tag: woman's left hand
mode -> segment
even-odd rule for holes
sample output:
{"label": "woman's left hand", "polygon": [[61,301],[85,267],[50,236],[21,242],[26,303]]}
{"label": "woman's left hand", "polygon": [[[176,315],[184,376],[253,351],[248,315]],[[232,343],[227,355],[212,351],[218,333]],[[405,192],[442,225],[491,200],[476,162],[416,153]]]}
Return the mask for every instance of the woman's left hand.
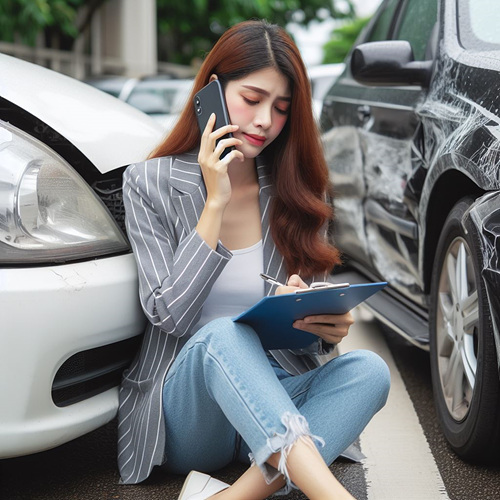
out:
{"label": "woman's left hand", "polygon": [[[349,311],[348,313],[336,315],[328,314],[317,315],[305,317],[301,320],[297,320],[293,323],[293,327],[316,335],[329,343],[336,344],[342,341],[343,338],[347,336],[350,326],[355,322],[352,315]],[[286,286],[277,287],[276,294],[289,293],[301,288],[308,288],[308,285],[297,275],[291,275]]]}
{"label": "woman's left hand", "polygon": [[340,343],[348,334],[350,326],[354,323],[354,319],[351,313],[347,313],[338,315],[320,315],[308,316],[301,320],[297,320],[293,323],[293,327],[317,335],[327,342],[333,344]]}

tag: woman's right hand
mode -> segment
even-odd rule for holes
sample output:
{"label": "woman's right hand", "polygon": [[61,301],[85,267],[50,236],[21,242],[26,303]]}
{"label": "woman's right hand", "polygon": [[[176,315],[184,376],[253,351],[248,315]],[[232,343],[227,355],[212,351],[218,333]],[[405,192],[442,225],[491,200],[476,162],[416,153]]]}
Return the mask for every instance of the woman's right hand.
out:
{"label": "woman's right hand", "polygon": [[221,139],[217,144],[217,140],[229,133],[235,132],[239,127],[236,125],[229,125],[213,130],[215,124],[216,116],[212,113],[202,134],[198,159],[207,191],[207,204],[214,204],[220,207],[225,207],[231,198],[231,186],[228,174],[228,165],[235,159],[244,160],[243,153],[234,149],[223,158],[219,158],[226,148],[242,144],[242,140],[232,137]]}

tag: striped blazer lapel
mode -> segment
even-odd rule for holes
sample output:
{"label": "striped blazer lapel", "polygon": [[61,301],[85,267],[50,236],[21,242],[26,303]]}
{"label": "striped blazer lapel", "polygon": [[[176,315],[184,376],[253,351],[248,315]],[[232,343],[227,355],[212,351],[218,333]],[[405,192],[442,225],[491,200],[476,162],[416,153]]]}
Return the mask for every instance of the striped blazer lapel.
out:
{"label": "striped blazer lapel", "polygon": [[170,160],[170,184],[172,188],[172,203],[187,233],[191,232],[197,224],[206,201],[206,190],[200,167],[197,161],[197,153],[188,153]]}

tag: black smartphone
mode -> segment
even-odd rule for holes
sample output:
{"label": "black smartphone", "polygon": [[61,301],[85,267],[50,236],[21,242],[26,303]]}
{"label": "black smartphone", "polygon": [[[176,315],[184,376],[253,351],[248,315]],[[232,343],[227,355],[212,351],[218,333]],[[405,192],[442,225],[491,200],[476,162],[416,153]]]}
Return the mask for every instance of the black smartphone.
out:
{"label": "black smartphone", "polygon": [[[194,105],[199,127],[201,133],[203,133],[210,115],[215,112],[216,120],[214,130],[230,124],[229,116],[226,105],[222,86],[218,80],[214,80],[195,94],[194,101]],[[219,158],[225,157],[235,147],[231,147],[225,149]],[[225,138],[232,137],[231,133],[223,136],[220,140]]]}

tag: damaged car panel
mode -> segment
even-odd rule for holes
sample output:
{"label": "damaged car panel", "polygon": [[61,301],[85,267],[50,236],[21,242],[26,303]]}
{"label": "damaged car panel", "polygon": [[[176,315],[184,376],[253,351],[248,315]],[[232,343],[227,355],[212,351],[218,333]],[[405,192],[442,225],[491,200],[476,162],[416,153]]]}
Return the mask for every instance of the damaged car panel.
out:
{"label": "damaged car panel", "polygon": [[391,283],[385,292],[366,303],[377,317],[415,345],[430,351],[433,384],[436,406],[445,436],[458,454],[467,460],[490,461],[500,458],[500,385],[499,381],[500,325],[498,237],[500,218],[500,37],[497,30],[500,17],[492,0],[385,0],[346,59],[346,69],[326,95],[320,122],[325,151],[336,195],[333,240],[347,257],[351,280],[382,279]]}
{"label": "damaged car panel", "polygon": [[500,337],[499,327],[500,323],[500,252],[500,191],[487,193],[482,197],[477,199],[466,214],[475,226],[477,231],[481,236],[481,251],[483,259],[482,277],[484,281],[490,305],[490,309],[492,316],[492,324],[495,334],[498,367],[500,372],[500,344],[498,340]]}

